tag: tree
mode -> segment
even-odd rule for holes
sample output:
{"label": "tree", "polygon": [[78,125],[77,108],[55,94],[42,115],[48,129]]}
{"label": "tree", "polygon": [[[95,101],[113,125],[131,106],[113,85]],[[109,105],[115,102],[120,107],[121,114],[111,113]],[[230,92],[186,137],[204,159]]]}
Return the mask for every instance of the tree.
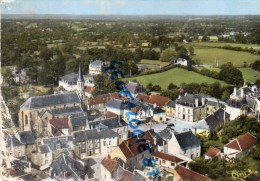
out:
{"label": "tree", "polygon": [[177,55],[176,51],[175,51],[171,49],[167,49],[163,51],[162,52],[160,56],[160,60],[164,62],[168,62],[172,61],[176,59]]}
{"label": "tree", "polygon": [[190,47],[189,45],[188,50],[190,54],[190,55],[194,55],[194,49],[191,45]]}
{"label": "tree", "polygon": [[135,63],[136,63],[140,62],[143,57],[143,50],[140,48],[136,48],[138,49],[135,49],[134,55],[134,59],[133,57]]}
{"label": "tree", "polygon": [[7,68],[5,73],[3,74],[3,78],[4,82],[8,84],[9,86],[14,85],[15,85],[15,78],[14,74],[13,74],[11,69],[9,68]]}
{"label": "tree", "polygon": [[251,67],[252,65],[252,69],[259,71],[260,71],[260,61],[258,60],[256,61],[253,63],[252,63]]}
{"label": "tree", "polygon": [[172,83],[170,83],[167,88],[168,90],[172,90],[178,87]]}
{"label": "tree", "polygon": [[148,86],[147,84],[146,88],[148,92],[152,91],[153,85],[152,83],[148,83]]}
{"label": "tree", "polygon": [[244,81],[243,78],[242,72],[238,69],[234,67],[232,63],[228,62],[230,63],[224,64],[220,67],[221,69],[220,73],[219,74],[219,78],[222,80],[226,81],[228,83],[236,85],[242,85]]}
{"label": "tree", "polygon": [[209,37],[205,35],[204,35],[201,40],[202,42],[206,42],[209,41]]}

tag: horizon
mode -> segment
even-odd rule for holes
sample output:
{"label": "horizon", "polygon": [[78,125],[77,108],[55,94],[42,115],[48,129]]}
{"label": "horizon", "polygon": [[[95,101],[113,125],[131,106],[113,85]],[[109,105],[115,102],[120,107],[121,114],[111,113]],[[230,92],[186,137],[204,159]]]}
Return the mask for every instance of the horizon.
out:
{"label": "horizon", "polygon": [[255,15],[260,15],[260,5],[259,0],[185,0],[165,0],[160,2],[156,0],[85,0],[79,0],[75,1],[63,0],[43,0],[39,1],[31,0],[2,0],[1,5],[1,14],[5,15],[9,14],[22,15],[89,15],[108,15],[131,16],[144,16],[148,15],[167,16],[218,16]]}

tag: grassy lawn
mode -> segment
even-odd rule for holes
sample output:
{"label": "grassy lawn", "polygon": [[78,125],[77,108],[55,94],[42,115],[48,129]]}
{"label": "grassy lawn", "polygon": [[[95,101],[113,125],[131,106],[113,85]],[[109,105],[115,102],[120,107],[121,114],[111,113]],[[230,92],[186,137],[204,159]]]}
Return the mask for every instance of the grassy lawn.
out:
{"label": "grassy lawn", "polygon": [[165,66],[169,64],[169,62],[163,62],[159,60],[152,60],[146,59],[142,59],[140,63],[138,64],[153,64],[154,65],[155,64]]}
{"label": "grassy lawn", "polygon": [[167,87],[170,83],[174,83],[175,85],[179,86],[183,83],[205,83],[203,82],[212,83],[217,82],[217,81],[221,83],[221,85],[227,85],[225,82],[221,81],[211,78],[204,76],[195,72],[179,68],[175,68],[161,73],[154,74],[141,76],[131,78],[127,78],[124,80],[133,80],[135,79],[145,86],[150,82],[155,85],[156,84],[160,85],[163,89],[167,89]]}
{"label": "grassy lawn", "polygon": [[215,58],[219,61],[219,65],[229,62],[231,62],[236,66],[243,66],[243,64],[244,62],[251,63],[255,61],[260,59],[260,56],[251,54],[250,53],[237,51],[221,49],[217,48],[195,48],[195,55],[192,57],[200,63],[208,65],[216,66],[215,59]]}
{"label": "grassy lawn", "polygon": [[[251,82],[255,82],[258,79],[260,79],[260,72],[257,72],[257,71],[250,68],[239,68],[239,69],[242,73],[244,79]],[[208,68],[206,69],[212,70],[218,72],[220,71],[220,68]],[[202,67],[197,67],[197,69],[202,69]]]}
{"label": "grassy lawn", "polygon": [[260,45],[254,44],[247,44],[233,43],[217,42],[191,42],[193,43],[184,44],[186,45],[190,45],[196,47],[222,47],[228,45],[233,46],[231,47],[236,47],[247,48],[245,47],[252,48],[258,50],[260,50]]}

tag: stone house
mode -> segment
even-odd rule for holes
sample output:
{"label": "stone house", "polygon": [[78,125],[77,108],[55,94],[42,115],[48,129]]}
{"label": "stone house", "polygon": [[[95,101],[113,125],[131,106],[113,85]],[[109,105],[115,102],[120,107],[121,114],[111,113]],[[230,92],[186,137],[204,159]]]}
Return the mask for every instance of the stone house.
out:
{"label": "stone house", "polygon": [[207,115],[206,97],[202,94],[196,94],[194,95],[190,94],[186,94],[186,95],[176,100],[175,109],[175,114],[176,118],[191,122],[194,122],[202,119],[206,117]]}

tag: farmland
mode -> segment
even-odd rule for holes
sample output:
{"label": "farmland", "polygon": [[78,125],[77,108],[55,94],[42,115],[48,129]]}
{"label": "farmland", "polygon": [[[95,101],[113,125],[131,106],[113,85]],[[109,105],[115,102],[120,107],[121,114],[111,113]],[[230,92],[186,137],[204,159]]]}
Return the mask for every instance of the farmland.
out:
{"label": "farmland", "polygon": [[179,68],[175,68],[164,72],[150,75],[139,76],[137,77],[127,78],[124,80],[133,80],[135,79],[145,86],[149,83],[157,84],[161,86],[163,89],[167,89],[167,87],[170,83],[174,83],[175,85],[179,86],[183,83],[205,83],[203,82],[212,83],[217,82],[217,81],[221,83],[221,85],[227,85],[225,82],[221,81],[211,78],[204,76],[195,72]]}
{"label": "farmland", "polygon": [[187,45],[191,45],[191,46],[199,48],[200,47],[223,47],[228,45],[234,47],[248,48],[252,48],[258,50],[260,50],[260,45],[254,44],[248,44],[234,43],[218,42],[191,42],[193,43],[184,44]]}
{"label": "farmland", "polygon": [[260,59],[260,56],[251,54],[250,53],[238,51],[228,50],[217,48],[195,48],[195,54],[193,57],[193,59],[197,61],[198,63],[203,64],[214,66],[216,66],[215,58],[218,60],[219,64],[220,65],[228,62],[232,62],[234,66],[243,66],[244,62],[249,63],[251,63],[259,59]]}

